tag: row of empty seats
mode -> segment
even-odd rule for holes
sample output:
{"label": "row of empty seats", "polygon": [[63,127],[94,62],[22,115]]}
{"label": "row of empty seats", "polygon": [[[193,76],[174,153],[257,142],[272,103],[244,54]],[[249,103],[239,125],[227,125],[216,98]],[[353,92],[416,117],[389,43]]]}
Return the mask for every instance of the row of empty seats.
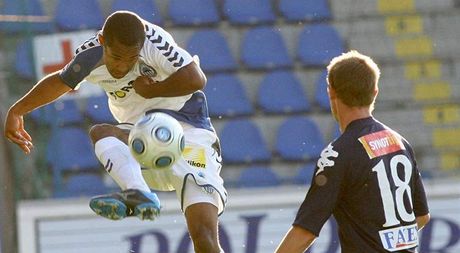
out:
{"label": "row of empty seats", "polygon": [[458,2],[455,0],[439,0],[435,1],[429,0],[330,0],[331,7],[331,11],[335,19],[342,20],[346,20],[378,16],[382,15],[389,16],[410,14],[417,13],[427,14],[438,13],[448,13],[458,7]]}
{"label": "row of empty seats", "polygon": [[108,99],[106,95],[101,95],[99,96],[93,96],[87,98],[83,106],[74,99],[63,99],[47,105],[33,111],[30,116],[34,121],[41,125],[47,125],[55,127],[70,125],[78,125],[80,126],[84,124],[87,119],[92,124],[101,123],[114,123],[115,121],[108,107]]}
{"label": "row of empty seats", "polygon": [[[324,131],[329,127],[302,116],[293,116],[281,119],[274,132],[274,143],[270,144],[262,132],[261,126],[267,126],[264,122],[257,123],[251,120],[243,119],[219,121],[220,127],[216,128],[220,137],[222,146],[225,170],[231,170],[239,166],[244,168],[241,173],[248,168],[256,167],[273,168],[275,174],[279,174],[276,168],[279,163],[288,164],[292,163],[294,167],[299,167],[299,164],[313,164],[327,142],[340,135],[337,125],[333,126],[334,132],[328,139],[324,138]],[[56,187],[66,187],[68,179],[63,180],[65,173],[77,173],[86,178],[88,172],[99,174],[103,172],[102,168],[94,156],[87,132],[79,128],[72,127],[57,129],[53,134],[48,145],[47,159],[53,170]],[[424,146],[429,147],[433,140],[426,134],[430,132],[421,122],[422,114],[431,112],[405,110],[397,113],[387,112],[377,112],[376,117],[384,122],[394,122],[390,125],[405,136],[412,136],[409,140],[415,144],[416,153],[420,154],[419,149]],[[240,176],[236,178],[227,178],[231,186],[245,186]],[[423,176],[430,176],[433,171],[425,167],[422,162],[421,168]],[[278,183],[291,183],[294,181],[286,181],[286,177],[279,177]],[[259,180],[252,184],[266,184],[265,180],[262,176]],[[254,169],[260,173],[266,173],[267,169]],[[412,140],[423,140],[427,140],[423,142]],[[423,162],[422,157],[418,159]]]}
{"label": "row of empty seats", "polygon": [[[169,0],[167,4],[168,11],[167,16],[174,25],[185,25],[189,26],[204,25],[216,25],[224,19],[235,25],[248,25],[273,23],[277,18],[278,14],[291,22],[319,20],[329,19],[331,15],[327,0],[315,0],[311,1],[297,0],[283,0],[277,1],[277,5],[273,2],[265,0],[227,0],[223,1],[213,0]],[[102,26],[105,18],[98,0],[59,0],[56,6],[53,19],[57,27],[61,30],[67,31],[83,29],[96,29]],[[4,0],[5,4],[0,11],[2,15],[19,15],[34,16],[37,22],[32,24],[28,22],[5,22],[0,26],[3,31],[10,32],[20,32],[26,30],[49,33],[54,31],[53,23],[44,13],[40,0]],[[154,23],[162,24],[166,21],[153,0],[138,0],[134,2],[123,0],[113,0],[111,7],[111,12],[118,10],[128,10],[136,12],[142,17]],[[33,19],[23,21],[32,21]]]}
{"label": "row of empty seats", "polygon": [[[292,116],[283,120],[276,130],[274,138],[275,142],[271,148],[267,143],[267,140],[265,140],[261,130],[257,124],[250,120],[239,119],[235,120],[230,120],[225,123],[218,133],[221,141],[223,152],[223,159],[225,164],[240,163],[260,163],[269,162],[277,156],[284,161],[306,161],[315,160],[325,146],[324,136],[319,127],[314,121],[307,117],[301,116]],[[334,135],[338,137],[338,127]]]}
{"label": "row of empty seats", "polygon": [[[247,85],[243,83],[237,75],[231,74],[221,74],[210,76],[206,85],[204,91],[207,96],[210,116],[215,117],[226,117],[249,116],[256,114],[256,110],[260,110],[263,114],[278,114],[282,115],[287,113],[296,114],[311,112],[316,105],[320,110],[329,110],[330,106],[327,95],[326,72],[322,72],[317,78],[315,97],[315,101],[310,101],[309,96],[306,92],[300,80],[293,72],[287,71],[274,71],[266,74],[258,85],[256,101],[252,101],[248,96]],[[64,99],[43,107],[32,112],[31,116],[36,122],[46,125],[78,125],[88,119],[90,123],[115,122],[108,107],[108,99],[104,93],[98,96],[92,96],[85,99]]]}
{"label": "row of empty seats", "polygon": [[[157,6],[158,2],[151,0],[138,0],[134,2],[122,0],[113,0],[110,7],[110,12],[124,9],[134,11],[144,18],[158,24],[163,24],[166,19],[176,25],[210,25],[217,24],[223,20],[228,20],[231,24],[240,25],[246,25],[272,23],[281,17],[290,22],[326,20],[333,16],[339,19],[394,14],[411,14],[418,10],[424,13],[428,11],[433,12],[448,11],[457,5],[454,0],[439,0],[434,2],[429,0],[417,1],[408,1],[402,4],[397,1],[373,0],[313,0],[309,1],[301,0],[281,0],[277,1],[257,0],[170,0],[159,4],[167,5],[165,13],[161,13],[162,6]],[[72,30],[98,28],[102,25],[105,16],[99,2],[95,0],[63,0],[57,1],[52,20],[47,19],[40,0],[4,0],[4,6],[0,10],[0,14],[7,15],[24,15],[42,17],[37,19],[40,23],[31,24],[27,22],[4,22],[1,26],[2,30],[9,32],[19,32],[23,30],[31,30],[37,32],[54,32],[53,20],[60,30]],[[33,21],[33,18],[22,21]]]}
{"label": "row of empty seats", "polygon": [[[327,64],[333,57],[338,55],[345,50],[345,46],[339,34],[333,26],[325,23],[304,26],[303,30],[297,35],[298,39],[298,43],[295,57],[291,57],[288,52],[286,41],[276,27],[270,26],[255,27],[247,30],[241,40],[239,45],[240,51],[237,55],[234,55],[233,50],[230,46],[225,35],[216,29],[204,29],[196,31],[188,40],[185,47],[191,54],[200,55],[200,62],[203,69],[206,73],[236,71],[242,67],[249,70],[265,70],[287,68],[292,68],[297,59],[302,66],[309,67],[321,67]],[[27,78],[33,78],[34,74],[32,56],[32,44],[29,39],[17,44],[16,53],[16,72],[21,76]]]}
{"label": "row of empty seats", "polygon": [[[236,75],[226,74],[222,74],[210,76],[206,85],[204,91],[208,98],[209,112],[211,116],[226,117],[253,115],[258,108],[265,114],[303,113],[312,111],[313,105],[317,105],[322,110],[329,110],[330,106],[327,93],[326,73],[325,71],[316,77],[315,92],[314,97],[316,101],[311,101],[300,80],[293,72],[287,71],[275,71],[265,74],[259,84],[252,83],[248,84],[243,83]],[[253,85],[258,86],[255,101],[249,100],[246,88],[249,85]]]}
{"label": "row of empty seats", "polygon": [[[286,118],[282,124],[278,128],[276,136],[277,141],[274,149],[274,153],[278,153],[284,160],[302,160],[315,158],[323,147],[325,143],[322,132],[314,121],[305,116],[291,116]],[[228,120],[222,128],[220,132],[223,147],[228,151],[224,152],[224,159],[229,163],[270,161],[272,154],[265,141],[260,130],[256,124],[249,119],[235,119],[233,120]],[[59,131],[59,128],[71,126],[82,128],[87,128],[88,124],[84,123],[83,115],[75,103],[71,100],[64,100],[35,111],[31,115],[32,118],[41,123],[51,125],[53,131]],[[104,105],[105,101],[101,101],[103,97],[96,97],[96,100],[89,98],[86,114],[92,119],[91,124],[100,123],[115,123],[115,122]],[[57,136],[53,141],[65,141],[68,139]]]}
{"label": "row of empty seats", "polygon": [[[319,128],[314,121],[305,117],[291,117],[284,120],[277,130],[276,143],[273,152],[268,146],[262,135],[261,131],[254,122],[247,120],[233,120],[226,123],[219,133],[223,151],[223,158],[225,165],[232,164],[245,164],[249,167],[255,167],[248,164],[265,164],[257,167],[270,167],[269,163],[276,155],[286,162],[300,162],[311,163],[318,157],[325,144]],[[93,152],[93,147],[86,131],[79,127],[64,127],[54,128],[49,139],[46,152],[46,160],[53,174],[53,183],[56,194],[63,194],[67,196],[71,192],[82,192],[86,188],[91,192],[105,190],[101,175],[103,171]],[[101,182],[94,187],[84,187],[74,181],[89,180],[84,185],[95,182],[99,178]],[[263,177],[254,184],[270,181],[269,177]],[[250,180],[246,174],[241,176],[241,180]],[[242,182],[240,186],[245,186],[250,184]],[[245,172],[251,174],[256,172]]]}
{"label": "row of empty seats", "polygon": [[[301,185],[305,186],[310,184],[315,167],[315,163],[306,163],[295,168],[292,176],[286,177],[278,173],[278,169],[272,166],[247,166],[240,170],[235,178],[226,181],[226,187],[250,188],[261,187],[274,187],[287,184],[294,185]],[[83,171],[71,171],[63,170],[61,174],[59,185],[54,185],[53,197],[57,198],[76,197],[85,197],[103,194],[109,192],[118,190],[116,184],[103,172],[95,170]]]}

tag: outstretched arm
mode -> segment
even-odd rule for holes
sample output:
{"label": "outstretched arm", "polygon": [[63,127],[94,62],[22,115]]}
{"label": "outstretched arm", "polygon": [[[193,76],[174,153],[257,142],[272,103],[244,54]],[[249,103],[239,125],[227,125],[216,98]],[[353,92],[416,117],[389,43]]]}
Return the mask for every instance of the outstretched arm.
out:
{"label": "outstretched arm", "polygon": [[5,122],[4,134],[7,139],[16,144],[28,155],[33,147],[31,136],[27,132],[24,127],[24,123],[23,116],[32,111],[55,100],[72,89],[64,83],[61,79],[58,72],[55,72],[45,77],[36,84],[30,91],[11,106],[7,114]]}
{"label": "outstretched arm", "polygon": [[309,248],[316,238],[314,234],[307,230],[298,226],[292,226],[290,230],[289,230],[276,250],[276,253],[301,253],[305,252],[305,250]]}
{"label": "outstretched arm", "polygon": [[198,65],[193,60],[191,63],[181,68],[163,81],[155,83],[153,80],[145,76],[138,77],[133,84],[133,87],[137,93],[145,98],[164,97],[171,97],[188,95],[198,90],[203,89],[206,83],[206,77]]}

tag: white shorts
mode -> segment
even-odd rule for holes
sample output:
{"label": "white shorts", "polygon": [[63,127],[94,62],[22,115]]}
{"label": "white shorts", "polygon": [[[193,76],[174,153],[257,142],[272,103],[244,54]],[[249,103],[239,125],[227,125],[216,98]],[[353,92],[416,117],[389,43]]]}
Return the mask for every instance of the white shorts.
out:
{"label": "white shorts", "polygon": [[[185,139],[185,147],[182,158],[176,161],[174,165],[170,169],[162,170],[142,169],[143,176],[150,188],[154,190],[165,191],[170,191],[175,190],[177,196],[180,201],[183,213],[189,205],[199,203],[210,203],[214,205],[218,208],[219,215],[223,212],[227,199],[227,193],[223,184],[223,180],[220,176],[220,172],[222,165],[220,146],[218,138],[215,133],[205,129],[195,128],[180,122],[183,126]],[[118,126],[123,129],[130,129],[132,125],[123,124]]]}

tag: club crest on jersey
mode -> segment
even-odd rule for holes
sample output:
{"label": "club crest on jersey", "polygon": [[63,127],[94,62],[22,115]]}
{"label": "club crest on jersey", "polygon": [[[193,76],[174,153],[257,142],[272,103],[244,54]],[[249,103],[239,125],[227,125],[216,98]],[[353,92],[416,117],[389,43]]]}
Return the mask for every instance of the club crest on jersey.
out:
{"label": "club crest on jersey", "polygon": [[152,78],[156,77],[157,75],[157,71],[152,67],[142,62],[142,63],[139,64],[139,71],[142,76],[146,76]]}
{"label": "club crest on jersey", "polygon": [[401,140],[401,136],[393,131],[389,130],[384,130],[377,132],[373,133],[363,136],[358,139],[365,149],[370,159],[378,157],[401,150],[404,150],[405,148]]}
{"label": "club crest on jersey", "polygon": [[379,233],[382,244],[385,249],[391,252],[417,247],[418,243],[417,224],[411,225],[393,228],[379,231]]}

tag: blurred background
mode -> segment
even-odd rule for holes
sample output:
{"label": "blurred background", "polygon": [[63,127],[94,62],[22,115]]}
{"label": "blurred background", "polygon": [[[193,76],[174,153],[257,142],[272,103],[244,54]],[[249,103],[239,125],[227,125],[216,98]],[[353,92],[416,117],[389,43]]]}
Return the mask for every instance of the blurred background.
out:
{"label": "blurred background", "polygon": [[[317,157],[323,148],[341,133],[331,115],[326,91],[325,68],[331,58],[352,49],[371,56],[381,68],[380,90],[374,116],[401,133],[413,145],[430,200],[440,209],[436,234],[434,225],[426,229],[421,252],[460,252],[460,246],[460,100],[460,1],[452,0],[98,0],[0,0],[0,118],[3,124],[7,109],[45,75],[61,68],[72,58],[75,49],[99,30],[108,15],[117,10],[130,10],[169,31],[180,46],[199,56],[208,81],[205,91],[208,98],[209,111],[222,143],[224,163],[222,174],[231,195],[228,214],[222,216],[225,252],[268,252],[273,250],[291,223],[298,206],[308,188]],[[186,252],[187,240],[161,230],[160,225],[139,223],[120,223],[128,228],[137,224],[135,235],[116,235],[111,240],[95,239],[109,236],[115,223],[104,223],[92,215],[86,203],[90,196],[118,190],[95,158],[87,133],[91,124],[114,121],[108,110],[106,96],[95,84],[83,83],[80,89],[26,116],[26,128],[34,138],[35,150],[27,157],[16,147],[0,138],[0,225],[2,252],[83,252],[101,252],[125,252]],[[337,237],[331,232],[311,252],[337,252]],[[181,218],[180,213],[166,208],[165,227]],[[282,198],[289,211],[280,213],[272,199]],[[144,235],[154,238],[149,246],[140,246]],[[261,217],[267,217],[267,228],[259,232]],[[231,219],[242,221],[238,228],[231,228]],[[162,244],[160,239],[163,232],[171,244]],[[97,230],[98,237],[90,233],[99,225],[107,230]],[[247,232],[246,239],[236,238],[242,234],[239,229]],[[85,234],[88,238],[75,236],[75,230]],[[174,195],[164,193],[165,200],[174,199]],[[176,231],[185,231],[182,223]],[[158,231],[147,230],[157,226]]]}

